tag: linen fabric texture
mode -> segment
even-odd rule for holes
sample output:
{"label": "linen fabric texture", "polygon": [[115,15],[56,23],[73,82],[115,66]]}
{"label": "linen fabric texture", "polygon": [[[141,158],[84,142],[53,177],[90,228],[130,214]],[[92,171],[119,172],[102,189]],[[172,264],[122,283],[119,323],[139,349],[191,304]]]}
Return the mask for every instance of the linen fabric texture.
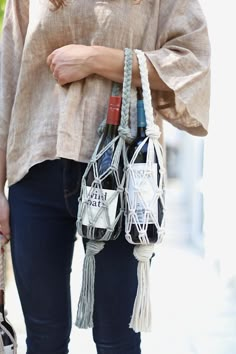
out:
{"label": "linen fabric texture", "polygon": [[143,0],[137,4],[131,0],[113,0],[101,1],[91,0],[69,1],[66,7],[53,12],[49,1],[17,0],[7,0],[1,39],[0,58],[0,148],[7,151],[7,177],[9,185],[16,183],[27,173],[30,167],[47,159],[54,159],[62,157],[83,162],[88,162],[98,141],[97,129],[106,114],[112,82],[95,74],[85,79],[61,87],[54,79],[46,63],[46,58],[53,50],[69,44],[98,45],[122,49],[126,47],[143,50],[156,69],[161,78],[172,90],[172,92],[152,91],[153,104],[158,125],[162,127],[162,119],[168,120],[173,125],[194,135],[203,136],[207,134],[209,109],[210,85],[210,48],[205,18],[197,0]]}

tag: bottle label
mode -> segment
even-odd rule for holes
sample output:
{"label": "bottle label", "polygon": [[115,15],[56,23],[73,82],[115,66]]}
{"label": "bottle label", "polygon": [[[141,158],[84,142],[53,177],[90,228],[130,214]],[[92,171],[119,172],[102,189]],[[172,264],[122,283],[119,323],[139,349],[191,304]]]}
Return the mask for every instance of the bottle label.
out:
{"label": "bottle label", "polygon": [[155,206],[153,202],[154,194],[154,190],[152,187],[154,183],[157,184],[157,164],[153,162],[151,170],[147,171],[146,167],[148,166],[144,163],[134,163],[132,167],[132,172],[130,172],[130,176],[128,186],[128,190],[130,201],[131,208],[135,208],[135,210],[139,223],[142,224],[146,223],[150,224],[154,223],[153,217],[149,215],[148,221],[145,213],[146,207],[151,209],[155,219],[158,220],[158,205],[156,201]]}
{"label": "bottle label", "polygon": [[14,352],[12,343],[11,345],[5,346],[4,347],[4,354],[13,354]]}
{"label": "bottle label", "polygon": [[[82,224],[88,226],[89,224],[89,217],[91,213],[91,220],[95,218],[99,210],[105,205],[103,201],[107,201],[116,191],[113,190],[103,189],[103,195],[101,195],[101,191],[100,188],[92,188],[92,192],[90,194],[91,187],[86,186],[87,192],[89,207],[86,213],[84,213],[82,221]],[[116,218],[117,205],[118,201],[118,195],[117,193],[115,197],[110,203],[109,201],[108,209],[108,213],[111,225],[113,224]],[[108,224],[106,216],[106,208],[104,208],[98,219],[93,226],[97,228],[107,229],[108,225]],[[81,200],[83,201],[85,200],[84,193]]]}

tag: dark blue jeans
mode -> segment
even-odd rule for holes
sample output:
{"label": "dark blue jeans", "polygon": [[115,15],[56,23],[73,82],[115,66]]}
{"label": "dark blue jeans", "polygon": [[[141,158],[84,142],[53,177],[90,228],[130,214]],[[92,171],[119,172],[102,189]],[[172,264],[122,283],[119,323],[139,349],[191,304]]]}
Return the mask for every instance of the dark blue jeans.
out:
{"label": "dark blue jeans", "polygon": [[[27,175],[19,182],[9,188],[10,215],[11,225],[11,247],[14,273],[25,320],[27,335],[27,354],[67,354],[71,327],[71,309],[70,276],[76,230],[76,221],[78,198],[82,175],[87,165],[63,159],[53,161],[46,161],[32,167]],[[96,256],[96,270],[94,324],[93,335],[98,354],[140,354],[140,336],[128,328],[137,287],[137,264],[132,253],[134,248],[126,242],[123,233],[117,240],[108,242],[102,252]],[[83,348],[78,348],[78,352],[83,353]]]}

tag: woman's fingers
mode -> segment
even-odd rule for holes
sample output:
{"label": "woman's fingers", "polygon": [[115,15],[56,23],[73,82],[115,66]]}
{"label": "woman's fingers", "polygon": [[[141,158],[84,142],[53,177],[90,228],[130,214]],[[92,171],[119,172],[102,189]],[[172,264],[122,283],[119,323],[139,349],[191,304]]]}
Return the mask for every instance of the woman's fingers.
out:
{"label": "woman's fingers", "polygon": [[10,241],[10,235],[3,235],[1,231],[0,230],[1,242],[1,252],[4,252],[4,248],[6,244]]}

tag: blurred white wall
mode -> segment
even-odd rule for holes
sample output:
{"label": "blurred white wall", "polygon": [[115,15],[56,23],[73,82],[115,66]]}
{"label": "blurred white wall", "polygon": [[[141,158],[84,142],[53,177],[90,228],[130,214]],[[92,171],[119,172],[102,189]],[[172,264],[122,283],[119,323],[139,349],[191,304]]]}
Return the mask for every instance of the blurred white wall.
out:
{"label": "blurred white wall", "polygon": [[203,180],[205,220],[204,226],[205,234],[205,246],[206,256],[211,263],[217,266],[220,275],[223,281],[229,282],[234,278],[236,286],[236,258],[235,254],[236,238],[236,216],[235,212],[236,184],[236,174],[235,161],[236,141],[235,137],[236,133],[236,115],[235,111],[236,95],[235,82],[236,84],[235,35],[236,31],[235,10],[235,6],[234,1],[230,0],[221,1],[201,0],[202,5],[207,18],[212,49],[212,89],[209,134],[205,141],[204,180]]}
{"label": "blurred white wall", "polygon": [[205,257],[218,271],[222,279],[225,283],[234,281],[236,288],[236,258],[235,254],[236,238],[236,217],[235,213],[236,183],[235,153],[236,149],[236,113],[234,107],[236,100],[236,71],[235,67],[236,61],[235,39],[236,27],[234,4],[233,0],[225,0],[224,2],[208,0],[200,0],[208,25],[212,51],[212,68],[211,101],[209,135],[203,139],[180,132],[166,124],[165,133],[167,145],[171,154],[169,161],[172,177],[179,179],[180,196],[179,200],[185,207],[188,224],[188,231],[185,239],[204,251]]}

